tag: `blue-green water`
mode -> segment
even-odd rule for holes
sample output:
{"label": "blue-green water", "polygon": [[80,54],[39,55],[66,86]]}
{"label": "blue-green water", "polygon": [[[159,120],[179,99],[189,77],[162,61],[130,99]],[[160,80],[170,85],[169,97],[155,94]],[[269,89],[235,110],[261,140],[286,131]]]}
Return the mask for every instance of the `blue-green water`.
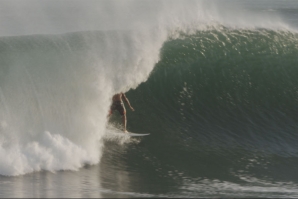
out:
{"label": "blue-green water", "polygon": [[[3,1],[1,5],[14,14],[2,14],[12,25],[3,24],[0,40],[0,193],[0,197],[234,197],[297,197],[298,179],[297,173],[298,153],[297,141],[298,79],[298,33],[298,1],[238,1],[217,1],[125,1],[121,3],[112,1],[73,1],[71,7],[68,1],[28,1],[27,7],[14,1]],[[116,112],[110,120],[106,118],[113,93],[125,92],[135,110],[131,112],[127,106],[128,130],[135,133],[150,133],[150,136],[132,138],[124,136],[115,137],[108,133],[121,126],[121,118]],[[26,18],[24,13],[43,7]],[[30,19],[39,29],[30,29]],[[16,28],[17,21],[24,28]],[[19,7],[23,10],[17,14]]]}

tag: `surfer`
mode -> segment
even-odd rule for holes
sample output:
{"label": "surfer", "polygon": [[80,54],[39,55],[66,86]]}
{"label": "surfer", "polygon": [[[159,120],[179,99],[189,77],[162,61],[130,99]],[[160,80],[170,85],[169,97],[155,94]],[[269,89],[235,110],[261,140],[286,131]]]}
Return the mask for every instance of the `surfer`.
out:
{"label": "surfer", "polygon": [[126,110],[123,102],[122,99],[126,102],[132,111],[134,111],[134,109],[130,104],[129,100],[128,99],[125,95],[124,93],[117,93],[119,94],[115,94],[112,98],[112,104],[110,108],[110,111],[108,117],[110,117],[115,109],[116,110],[120,113],[121,117],[122,115],[122,119],[124,130],[124,132],[128,132],[126,130],[126,122],[127,124],[126,115]]}

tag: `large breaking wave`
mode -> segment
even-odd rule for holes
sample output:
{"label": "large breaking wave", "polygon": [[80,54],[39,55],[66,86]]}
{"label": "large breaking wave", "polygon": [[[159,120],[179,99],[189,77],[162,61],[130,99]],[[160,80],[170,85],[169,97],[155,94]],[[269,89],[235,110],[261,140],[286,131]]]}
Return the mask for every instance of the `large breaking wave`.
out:
{"label": "large breaking wave", "polygon": [[[281,32],[288,26],[276,17],[263,16],[262,20],[247,12],[239,11],[236,18],[228,12],[219,11],[213,3],[187,1],[187,3],[178,1],[167,2],[160,1],[153,13],[156,19],[142,24],[142,19],[134,21],[128,30],[92,31],[83,31],[72,33],[6,37],[0,37],[0,154],[1,160],[0,175],[18,175],[41,170],[76,170],[87,164],[97,164],[101,158],[102,137],[105,133],[110,99],[113,94],[120,91],[124,92],[138,87],[135,93],[129,93],[137,109],[142,111],[130,116],[128,126],[138,132],[154,130],[158,132],[162,129],[160,136],[171,137],[171,146],[190,150],[197,145],[191,144],[193,140],[200,140],[215,148],[225,145],[238,146],[238,141],[246,149],[252,141],[254,149],[259,149],[255,143],[256,137],[255,129],[266,131],[274,120],[278,129],[283,126],[276,123],[278,117],[285,123],[293,122],[294,118],[290,116],[285,119],[285,113],[294,114],[296,94],[295,89],[295,67],[297,50],[297,36],[289,30]],[[292,129],[296,126],[291,123],[286,131],[287,136],[281,138],[293,141]],[[235,133],[239,125],[245,129],[241,136],[252,137],[245,139]],[[160,138],[153,145],[170,143]],[[276,150],[271,141],[262,141],[268,144],[270,150]],[[121,4],[127,8],[133,7],[134,2]],[[107,3],[109,9],[114,3]],[[280,95],[286,91],[286,98]],[[290,155],[290,149],[284,152]],[[159,124],[158,128],[151,124]],[[279,136],[277,131],[274,137]]]}

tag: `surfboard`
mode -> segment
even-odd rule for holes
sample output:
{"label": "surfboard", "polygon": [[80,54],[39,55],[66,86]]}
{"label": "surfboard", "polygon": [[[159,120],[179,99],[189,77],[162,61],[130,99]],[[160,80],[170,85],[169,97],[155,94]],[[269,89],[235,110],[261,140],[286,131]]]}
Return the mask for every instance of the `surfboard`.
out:
{"label": "surfboard", "polygon": [[115,134],[123,136],[132,136],[130,137],[144,136],[151,135],[149,134],[143,134],[128,132],[125,133],[122,131],[117,132],[119,131],[114,132],[116,131],[112,132],[112,134]]}
{"label": "surfboard", "polygon": [[140,134],[128,132],[124,134],[128,134],[130,136],[134,136],[132,137],[137,136],[146,136],[151,134]]}

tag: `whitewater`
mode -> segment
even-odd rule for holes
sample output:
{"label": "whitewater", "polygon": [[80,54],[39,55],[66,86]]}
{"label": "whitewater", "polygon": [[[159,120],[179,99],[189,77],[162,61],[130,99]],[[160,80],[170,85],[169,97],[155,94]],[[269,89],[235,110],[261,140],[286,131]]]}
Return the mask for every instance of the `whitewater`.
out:
{"label": "whitewater", "polygon": [[[264,1],[256,2],[227,0],[223,1],[120,1],[41,1],[29,0],[25,2],[17,1],[0,1],[1,17],[7,20],[0,23],[0,123],[0,173],[4,196],[39,197],[104,197],[108,196],[135,197],[192,197],[198,194],[216,197],[297,196],[297,178],[293,176],[298,150],[295,146],[297,127],[295,117],[297,93],[295,80],[297,60],[296,56],[298,44],[296,15],[298,8],[296,1]],[[105,138],[112,127],[117,126],[117,115],[108,122],[107,115],[113,94],[125,91],[136,110],[135,114],[128,111],[128,129],[136,133],[151,133],[149,137],[133,139]],[[20,184],[22,190],[32,190],[25,183],[34,183],[40,192],[34,195],[24,191],[14,195],[8,191],[16,182]],[[60,190],[59,194],[42,190],[46,188]],[[275,174],[279,167],[285,175]],[[43,179],[50,182],[50,186],[42,184]],[[67,189],[55,185],[57,181]],[[31,176],[40,180],[30,180]],[[72,182],[65,186],[64,181]],[[78,178],[84,182],[78,184]],[[63,180],[58,180],[59,174]]]}

